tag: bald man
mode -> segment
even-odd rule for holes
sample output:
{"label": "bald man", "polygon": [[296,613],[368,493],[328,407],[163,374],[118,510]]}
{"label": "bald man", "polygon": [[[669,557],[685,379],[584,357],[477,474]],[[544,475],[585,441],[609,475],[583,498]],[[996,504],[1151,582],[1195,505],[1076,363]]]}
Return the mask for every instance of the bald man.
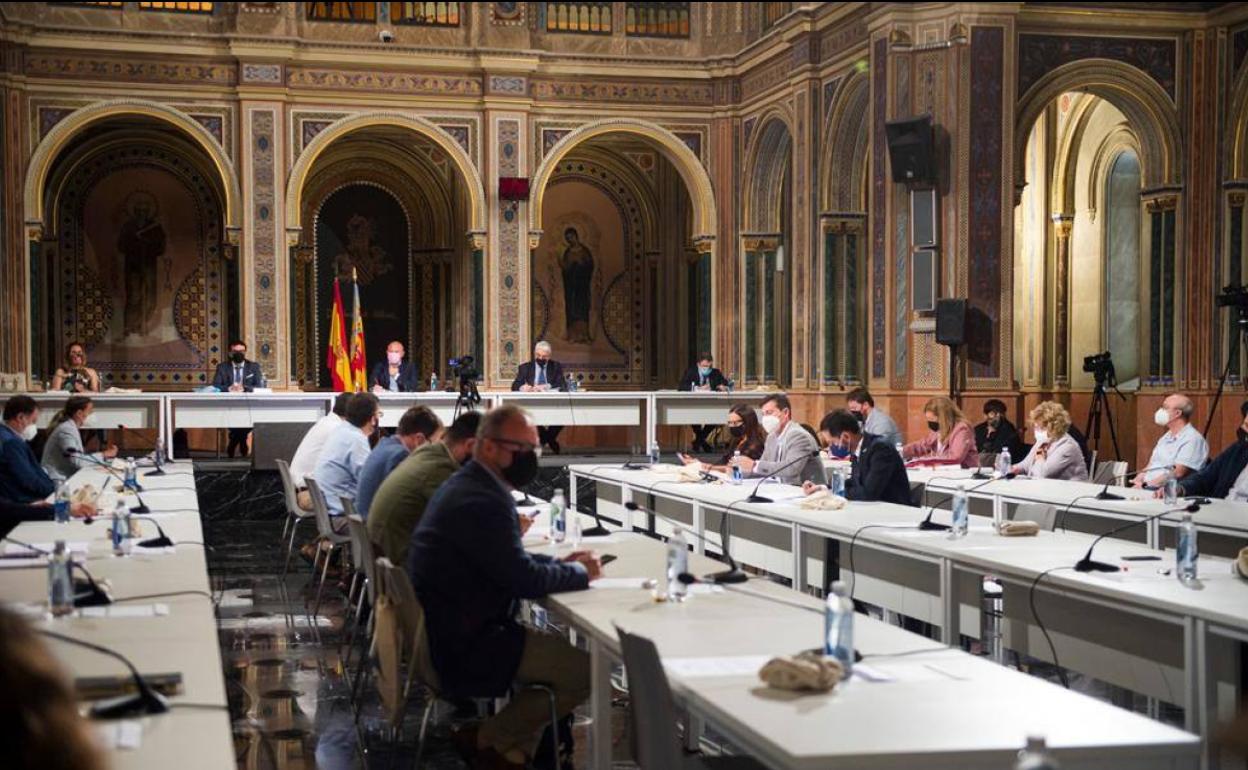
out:
{"label": "bald man", "polygon": [[1208,460],[1209,450],[1206,440],[1190,422],[1194,409],[1194,403],[1186,396],[1178,393],[1167,396],[1153,416],[1155,424],[1166,429],[1159,439],[1145,468],[1160,468],[1160,470],[1147,470],[1134,476],[1133,485],[1137,487],[1157,488],[1165,484],[1169,471],[1164,467],[1173,465],[1175,477],[1181,479],[1202,469]]}

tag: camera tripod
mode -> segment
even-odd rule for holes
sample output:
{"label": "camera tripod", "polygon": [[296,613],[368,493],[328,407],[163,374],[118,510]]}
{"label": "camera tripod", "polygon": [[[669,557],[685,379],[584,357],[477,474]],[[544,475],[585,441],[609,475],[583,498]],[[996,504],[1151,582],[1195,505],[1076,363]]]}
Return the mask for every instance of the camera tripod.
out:
{"label": "camera tripod", "polygon": [[[1117,436],[1106,388],[1107,377],[1098,373],[1095,377],[1095,384],[1092,403],[1089,412],[1085,430],[1085,439],[1089,447],[1095,446],[1098,453],[1100,449],[1101,426],[1103,417],[1107,419],[1110,436],[1116,459],[1120,460],[1122,456]],[[1110,381],[1109,384],[1121,399],[1125,401],[1125,396],[1118,391],[1116,382]]]}
{"label": "camera tripod", "polygon": [[[1208,417],[1202,435],[1207,437],[1224,391],[1225,385],[1229,377],[1232,365],[1235,360],[1228,349],[1227,360],[1219,380],[1219,385],[1212,403]],[[1243,341],[1248,341],[1248,308],[1239,306],[1232,326],[1230,346],[1241,344],[1241,334]]]}
{"label": "camera tripod", "polygon": [[453,420],[458,418],[463,412],[475,411],[481,400],[475,379],[466,377],[460,379],[460,384],[459,393],[457,397],[453,414]]}

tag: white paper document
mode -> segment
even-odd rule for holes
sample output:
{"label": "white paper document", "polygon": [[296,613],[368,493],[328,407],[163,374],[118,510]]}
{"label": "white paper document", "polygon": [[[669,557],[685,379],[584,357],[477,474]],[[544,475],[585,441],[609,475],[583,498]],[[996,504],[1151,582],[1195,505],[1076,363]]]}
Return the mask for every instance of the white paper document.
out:
{"label": "white paper document", "polygon": [[[6,542],[4,550],[4,555],[26,555],[33,556],[40,555],[44,552],[50,553],[55,549],[55,544],[50,542],[30,543],[33,549],[11,542]],[[84,554],[88,552],[89,545],[87,541],[70,541],[65,543],[66,551],[72,554]]]}
{"label": "white paper document", "polygon": [[596,589],[635,590],[644,589],[649,587],[653,583],[652,579],[640,577],[615,577],[611,578],[603,577],[595,580],[590,583],[590,587]]}
{"label": "white paper document", "polygon": [[108,605],[82,608],[77,611],[77,616],[81,618],[144,618],[169,615],[169,608],[167,604],[139,604],[133,605],[121,604]]}
{"label": "white paper document", "polygon": [[665,658],[662,665],[671,673],[683,677],[719,677],[755,675],[773,656],[767,655],[749,655],[745,656]]}
{"label": "white paper document", "polygon": [[121,720],[95,723],[96,733],[101,744],[107,750],[133,750],[140,747],[142,740],[142,723],[136,720]]}

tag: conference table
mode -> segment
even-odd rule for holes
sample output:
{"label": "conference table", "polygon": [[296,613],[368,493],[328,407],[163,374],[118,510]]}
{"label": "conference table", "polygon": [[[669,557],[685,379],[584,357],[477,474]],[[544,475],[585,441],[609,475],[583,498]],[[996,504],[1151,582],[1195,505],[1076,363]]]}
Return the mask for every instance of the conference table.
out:
{"label": "conference table", "polygon": [[[672,469],[626,470],[617,465],[570,465],[574,495],[578,478],[595,482],[598,514],[665,536],[673,527],[662,515],[691,530],[695,550],[723,552],[719,530],[727,522],[730,554],[740,563],[792,580],[793,594],[825,585],[825,567],[852,583],[856,599],[939,626],[944,643],[958,647],[962,635],[978,637],[983,576],[992,575],[1003,585],[1004,641],[1007,648],[1184,707],[1186,728],[1207,735],[1218,719],[1231,715],[1240,692],[1240,644],[1248,642],[1248,582],[1233,576],[1229,560],[1201,555],[1199,583],[1189,586],[1157,571],[1173,567],[1173,560],[1134,562],[1123,558],[1159,558],[1156,549],[1112,537],[1098,544],[1096,558],[1127,566],[1127,571],[1113,574],[1079,573],[1072,569],[1095,538],[1080,532],[1043,532],[1027,538],[1002,538],[989,517],[972,516],[969,535],[952,541],[946,532],[919,531],[920,509],[883,503],[848,503],[842,510],[811,510],[800,507],[801,489],[775,483],[760,488],[774,503],[744,502],[752,486],[682,482]],[[623,506],[635,501],[662,516],[640,515]],[[1040,628],[1029,603],[1033,596],[1046,628]],[[1044,637],[1045,630],[1055,640],[1056,661]],[[948,512],[939,511],[935,518],[948,522]]]}
{"label": "conference table", "polygon": [[[113,557],[107,516],[87,525],[78,519],[67,523],[27,522],[14,529],[10,538],[45,548],[57,540],[86,544],[85,566],[97,581],[109,581],[114,603],[100,608],[85,608],[61,619],[46,615],[46,566],[22,566],[12,558],[0,572],[0,592],[5,602],[32,616],[35,626],[113,649],[128,658],[142,674],[181,673],[184,692],[168,698],[171,708],[167,713],[108,722],[92,722],[95,729],[108,732],[109,763],[114,770],[161,768],[218,770],[235,767],[234,745],[193,474],[190,462],[167,463],[165,477],[140,476],[143,498],[157,521],[176,545],[172,552],[137,552],[127,557]],[[55,639],[44,642],[72,677],[127,675],[127,669],[114,658]],[[68,481],[73,490],[88,483],[98,489],[108,485],[100,500],[110,512],[117,482],[99,467],[79,471]],[[113,744],[117,735],[132,736],[138,730],[138,746],[124,749]],[[143,538],[155,536],[155,525],[141,520]]]}
{"label": "conference table", "polygon": [[[922,767],[941,768],[1001,768],[1010,766],[1028,735],[1043,735],[1064,768],[1195,768],[1201,759],[1199,737],[948,647],[861,614],[855,615],[854,643],[864,658],[853,676],[826,694],[803,694],[769,689],[755,672],[768,658],[822,645],[822,602],[762,579],[720,590],[697,586],[684,602],[657,602],[640,579],[661,579],[665,565],[665,544],[644,535],[622,531],[586,540],[582,545],[617,557],[589,590],[551,595],[544,600],[547,609],[588,642],[592,671],[590,768],[612,767],[611,667],[622,660],[616,627],[655,641],[677,702],[691,714],[694,736],[705,722],[736,748],[775,769]],[[557,556],[573,549],[571,545],[552,546],[535,528],[524,539],[530,550]],[[722,564],[697,553],[690,555],[690,570],[700,574],[722,568]]]}

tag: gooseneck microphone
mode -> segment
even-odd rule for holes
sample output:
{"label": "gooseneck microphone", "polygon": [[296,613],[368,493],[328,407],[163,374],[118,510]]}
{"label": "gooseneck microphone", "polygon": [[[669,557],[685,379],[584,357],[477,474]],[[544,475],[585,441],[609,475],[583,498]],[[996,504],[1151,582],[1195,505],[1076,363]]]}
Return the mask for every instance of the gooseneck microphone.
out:
{"label": "gooseneck microphone", "polygon": [[806,454],[800,456],[789,462],[772,472],[761,478],[751,494],[744,502],[751,503],[770,503],[774,502],[773,500],[759,495],[758,492],[762,484],[775,477],[782,472],[796,465],[800,462],[806,462],[820,455],[820,451],[816,449]]}
{"label": "gooseneck microphone", "polygon": [[138,519],[152,523],[158,531],[158,536],[139,542],[138,545],[145,548],[164,548],[176,546],[175,544],[167,535],[157,520],[148,516],[137,516]]}
{"label": "gooseneck microphone", "polygon": [[[120,476],[118,471],[109,464],[101,461],[84,452],[68,447],[65,451],[65,457],[77,457],[88,461],[103,468],[115,477],[123,480],[124,485],[124,477]],[[146,514],[151,512],[149,507],[145,503],[139,494],[142,489],[141,485],[138,485],[136,479],[136,487],[134,493],[139,505],[130,509],[130,512],[134,514]]]}
{"label": "gooseneck microphone", "polygon": [[1120,566],[1098,561],[1092,559],[1093,550],[1099,542],[1109,536],[1138,525],[1147,523],[1173,513],[1197,513],[1201,506],[1201,502],[1193,502],[1184,507],[1172,509],[1141,519],[1129,522],[1114,528],[1100,535],[1093,541],[1085,555],[1073,567],[1076,572],[1116,572],[1121,570]]}
{"label": "gooseneck microphone", "polygon": [[137,689],[136,693],[102,701],[92,707],[90,713],[93,718],[108,719],[119,718],[136,714],[156,714],[168,712],[170,707],[167,700],[151,687],[128,658],[109,648],[49,630],[36,629],[42,635],[66,643],[82,647],[114,658],[120,661],[128,668]]}
{"label": "gooseneck microphone", "polygon": [[[1125,500],[1124,496],[1109,492],[1109,487],[1118,476],[1113,476],[1106,483],[1100,493],[1094,497],[1098,500]],[[1126,476],[1131,475],[1136,475],[1136,476],[1156,470],[1173,470],[1175,466],[1171,465],[1162,465],[1150,467],[1137,471],[1133,474],[1129,472],[1123,474],[1122,477],[1125,481]]]}
{"label": "gooseneck microphone", "polygon": [[[70,557],[68,561],[71,570],[77,569],[85,576],[85,588],[80,581],[75,581],[73,603],[75,607],[85,607],[106,605],[113,603],[111,596],[108,591],[99,585],[91,574],[82,563]],[[33,545],[8,536],[1,538],[40,555],[51,556],[51,552]]]}
{"label": "gooseneck microphone", "polygon": [[[930,506],[926,517],[919,523],[918,528],[924,531],[945,531],[952,528],[948,525],[941,524],[931,521],[935,511],[940,504],[952,500],[957,491],[955,491],[938,500]],[[964,490],[969,493],[997,480],[990,477],[988,480]],[[927,488],[925,487],[924,493],[926,494]]]}
{"label": "gooseneck microphone", "polygon": [[[734,505],[746,501],[742,500],[729,505],[721,517],[720,537],[721,537],[720,549],[729,566],[729,569],[708,575],[707,580],[719,584],[729,584],[745,582],[750,579],[749,575],[740,569],[731,554],[729,546],[727,529],[728,511]],[[640,511],[654,516],[690,532],[693,536],[697,537],[706,545],[707,541],[704,537],[693,531],[689,525],[669,517],[652,509],[647,508],[631,501],[625,503],[625,508],[631,511]]]}

